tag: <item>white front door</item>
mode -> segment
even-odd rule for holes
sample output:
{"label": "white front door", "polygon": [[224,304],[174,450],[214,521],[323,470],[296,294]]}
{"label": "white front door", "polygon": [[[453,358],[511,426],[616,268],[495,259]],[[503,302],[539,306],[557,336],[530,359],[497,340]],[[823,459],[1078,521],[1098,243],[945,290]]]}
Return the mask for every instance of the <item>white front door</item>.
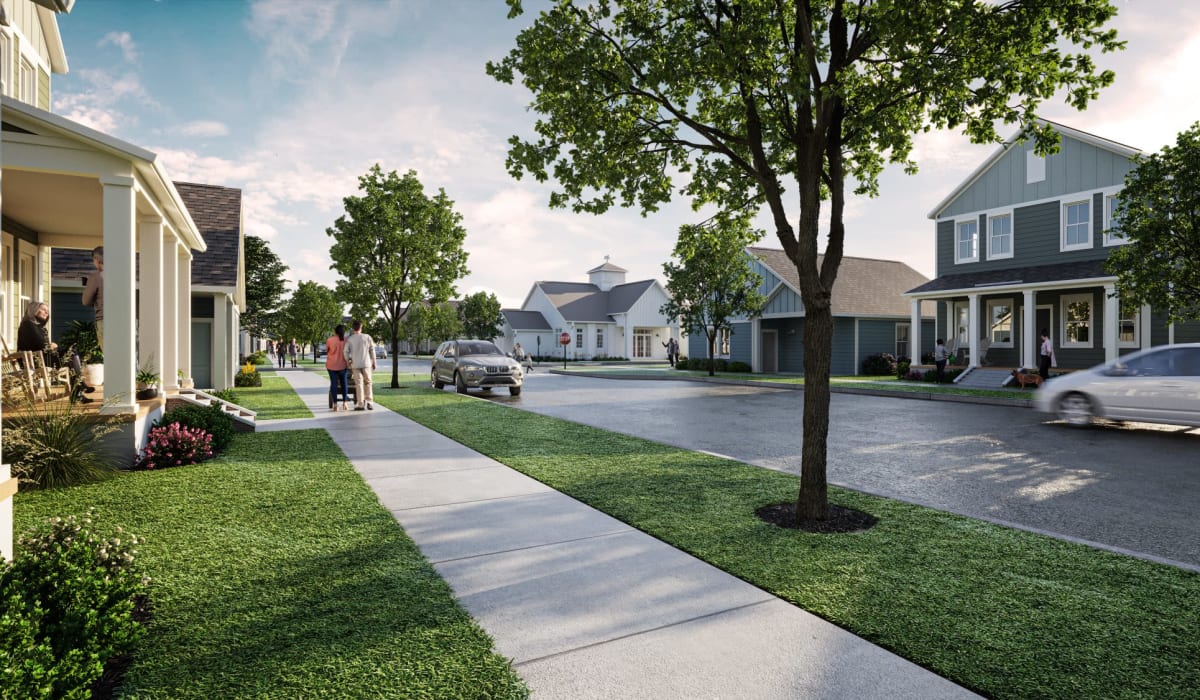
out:
{"label": "white front door", "polygon": [[652,356],[651,333],[644,331],[635,331],[634,336],[634,358],[649,358]]}

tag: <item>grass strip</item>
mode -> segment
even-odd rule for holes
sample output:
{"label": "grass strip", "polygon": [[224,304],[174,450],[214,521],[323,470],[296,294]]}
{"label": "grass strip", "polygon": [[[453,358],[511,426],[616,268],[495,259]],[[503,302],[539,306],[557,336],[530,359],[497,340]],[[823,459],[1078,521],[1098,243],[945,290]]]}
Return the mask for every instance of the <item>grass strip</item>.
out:
{"label": "grass strip", "polygon": [[201,465],[127,474],[101,484],[20,495],[16,500],[17,525],[22,528],[48,516],[81,513],[95,505],[105,524],[120,525],[148,540],[141,550],[141,567],[152,576],[153,619],[125,678],[123,698],[520,698],[528,692],[505,659],[491,652],[491,640],[456,603],[450,590],[323,430],[309,430],[239,435],[226,455]]}
{"label": "grass strip", "polygon": [[258,420],[303,418],[312,417],[312,413],[306,406],[285,378],[274,374],[260,374],[262,379],[262,387],[237,387],[234,391],[239,404],[256,412]]}
{"label": "grass strip", "polygon": [[457,395],[422,389],[415,383],[407,389],[376,391],[378,402],[514,468],[977,692],[999,698],[1156,697],[1193,699],[1200,682],[1200,574],[892,500],[831,487],[830,501],[877,515],[881,523],[866,533],[818,536],[763,524],[753,513],[758,507],[795,499],[797,477]]}

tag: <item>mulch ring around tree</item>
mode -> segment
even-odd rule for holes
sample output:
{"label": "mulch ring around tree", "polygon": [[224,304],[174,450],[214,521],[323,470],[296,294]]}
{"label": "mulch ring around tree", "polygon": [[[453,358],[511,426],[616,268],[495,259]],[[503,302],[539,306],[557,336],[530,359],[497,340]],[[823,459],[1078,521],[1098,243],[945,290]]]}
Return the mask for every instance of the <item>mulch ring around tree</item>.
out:
{"label": "mulch ring around tree", "polygon": [[797,519],[797,502],[790,502],[763,506],[754,512],[763,521],[785,529],[796,529],[814,533],[825,534],[850,533],[865,531],[874,526],[879,521],[876,517],[861,511],[832,504],[828,506],[829,516],[827,520],[815,521],[811,520],[801,521]]}

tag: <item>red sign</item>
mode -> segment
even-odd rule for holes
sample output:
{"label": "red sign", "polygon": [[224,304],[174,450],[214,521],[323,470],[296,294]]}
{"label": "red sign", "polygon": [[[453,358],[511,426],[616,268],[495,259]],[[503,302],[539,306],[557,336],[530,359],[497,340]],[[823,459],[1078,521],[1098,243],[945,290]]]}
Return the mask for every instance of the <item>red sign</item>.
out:
{"label": "red sign", "polygon": [[568,345],[570,342],[570,334],[566,332],[561,332],[559,339],[560,344],[564,345]]}

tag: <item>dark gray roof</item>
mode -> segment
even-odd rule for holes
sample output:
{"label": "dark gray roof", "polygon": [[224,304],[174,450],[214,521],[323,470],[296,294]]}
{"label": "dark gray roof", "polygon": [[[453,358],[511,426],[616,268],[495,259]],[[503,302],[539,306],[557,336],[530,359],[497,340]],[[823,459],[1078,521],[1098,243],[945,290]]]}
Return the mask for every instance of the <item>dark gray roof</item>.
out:
{"label": "dark gray roof", "polygon": [[580,322],[609,323],[613,321],[608,315],[608,303],[607,294],[603,292],[595,285],[588,283],[562,282],[536,282],[538,286],[567,321]]}
{"label": "dark gray roof", "polygon": [[650,287],[654,284],[654,280],[644,280],[615,286],[608,293],[608,314],[627,313],[630,309],[645,292]]}
{"label": "dark gray roof", "polygon": [[51,280],[69,280],[78,281],[82,278],[93,273],[95,268],[92,262],[90,250],[54,248],[51,253]]}
{"label": "dark gray roof", "polygon": [[536,331],[551,330],[551,326],[540,312],[536,311],[529,311],[517,309],[502,309],[501,312],[510,326],[515,330],[531,330]]}
{"label": "dark gray roof", "polygon": [[[896,261],[844,256],[832,292],[831,302],[833,314],[843,316],[910,316],[911,304],[902,295],[913,287],[928,281],[926,277],[902,262]],[[747,251],[760,260],[774,273],[799,291],[799,276],[795,266],[782,249],[751,247]],[[818,267],[823,261],[823,256],[818,256]]]}
{"label": "dark gray roof", "polygon": [[194,253],[192,264],[192,285],[237,286],[239,257],[241,242],[241,193],[239,189],[210,185],[180,182],[174,182],[176,187],[201,235],[207,244],[207,250],[202,253]]}
{"label": "dark gray roof", "polygon": [[1103,270],[1104,260],[1088,260],[1040,266],[954,274],[942,276],[909,290],[909,294],[921,294],[946,291],[986,291],[986,287],[1010,284],[1024,284],[1029,285],[1065,281],[1114,277]]}
{"label": "dark gray roof", "polygon": [[588,271],[587,275],[598,272],[613,272],[626,273],[628,271],[607,261],[603,264]]}

